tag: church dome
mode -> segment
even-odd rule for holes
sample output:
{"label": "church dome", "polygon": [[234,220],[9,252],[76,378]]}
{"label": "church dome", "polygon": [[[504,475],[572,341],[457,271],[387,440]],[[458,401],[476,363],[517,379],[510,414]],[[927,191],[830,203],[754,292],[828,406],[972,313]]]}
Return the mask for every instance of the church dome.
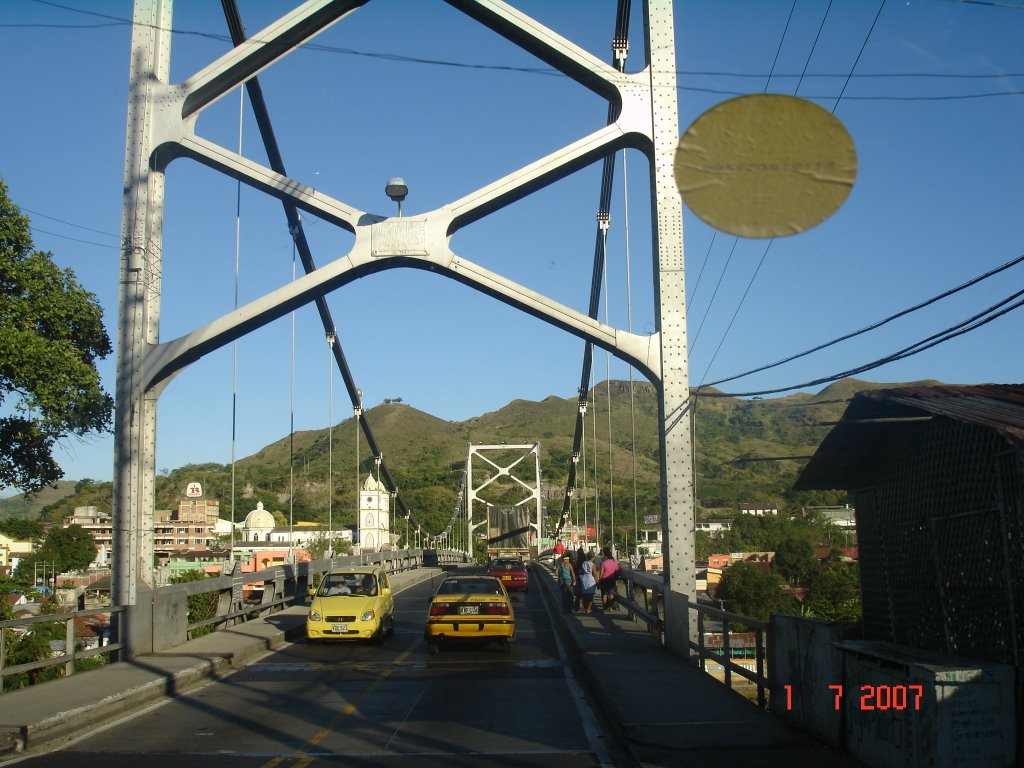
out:
{"label": "church dome", "polygon": [[245,519],[244,527],[247,529],[272,529],[277,525],[272,514],[264,509],[262,502],[258,502],[256,509],[249,512]]}

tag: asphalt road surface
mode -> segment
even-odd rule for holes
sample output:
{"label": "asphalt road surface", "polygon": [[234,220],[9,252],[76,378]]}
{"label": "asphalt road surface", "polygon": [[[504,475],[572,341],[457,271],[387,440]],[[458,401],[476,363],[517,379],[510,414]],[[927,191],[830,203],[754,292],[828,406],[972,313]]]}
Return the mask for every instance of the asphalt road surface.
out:
{"label": "asphalt road surface", "polygon": [[26,766],[68,767],[130,765],[134,768],[189,768],[196,766],[283,768],[335,765],[355,767],[558,766],[562,768],[626,764],[591,709],[587,694],[564,659],[538,586],[517,595],[517,638],[508,656],[493,645],[443,650],[431,657],[422,636],[431,584],[428,580],[396,594],[396,633],[382,644],[307,644],[303,639],[269,655],[217,683],[153,707],[55,751],[14,761]]}

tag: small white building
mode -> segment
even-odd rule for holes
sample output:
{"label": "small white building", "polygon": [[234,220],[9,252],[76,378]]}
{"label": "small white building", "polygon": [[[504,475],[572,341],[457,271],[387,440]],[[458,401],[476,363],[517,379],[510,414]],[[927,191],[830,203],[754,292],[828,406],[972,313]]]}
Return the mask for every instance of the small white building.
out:
{"label": "small white building", "polygon": [[761,504],[741,504],[739,510],[741,514],[760,516],[773,515],[779,515],[779,510],[777,505]]}
{"label": "small white building", "polygon": [[696,523],[696,530],[711,533],[732,529],[732,520],[723,521],[701,522]]}

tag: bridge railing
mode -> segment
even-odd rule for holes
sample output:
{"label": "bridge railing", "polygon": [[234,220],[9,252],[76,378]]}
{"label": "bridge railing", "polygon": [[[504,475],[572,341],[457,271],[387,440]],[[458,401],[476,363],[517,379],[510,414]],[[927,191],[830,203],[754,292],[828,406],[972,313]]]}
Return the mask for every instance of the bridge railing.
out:
{"label": "bridge railing", "polygon": [[[758,707],[767,708],[768,702],[767,692],[774,686],[770,671],[765,664],[773,634],[771,622],[735,614],[704,604],[688,602],[689,610],[697,612],[698,639],[689,643],[690,649],[694,651],[700,668],[707,671],[707,662],[712,661],[722,666],[725,685],[732,687],[734,673],[756,685]],[[635,618],[646,624],[652,633],[664,641],[664,599],[665,583],[662,575],[638,571],[624,565],[620,572],[624,579],[617,583],[618,600]],[[755,669],[751,670],[734,661],[735,650],[751,648],[749,634],[753,634],[753,654]],[[706,624],[709,619],[721,621],[721,646],[708,646]],[[742,632],[742,641],[734,644],[731,624],[743,625],[750,629]]]}
{"label": "bridge railing", "polygon": [[[279,564],[254,573],[238,573],[159,587],[153,591],[152,606],[153,652],[160,652],[206,632],[222,630],[249,620],[263,617],[307,599],[307,591],[318,575],[336,568],[371,565],[380,566],[389,574],[423,567],[424,551],[418,549],[367,553],[291,564]],[[75,674],[76,661],[99,655],[114,663],[124,656],[125,650],[121,628],[123,622],[134,620],[130,609],[123,605],[0,621],[0,693],[6,678],[62,664],[61,676]],[[30,633],[34,625],[59,623],[64,622],[64,651],[25,663],[5,667],[8,642],[15,633]],[[84,637],[76,629],[76,621],[110,615],[109,631],[97,647],[83,648]],[[211,615],[200,618],[190,617],[188,597],[209,596]],[[464,562],[464,552],[452,550],[431,550],[436,553],[438,565]],[[245,585],[259,585],[263,587],[258,604],[244,601]]]}
{"label": "bridge railing", "polygon": [[[124,608],[101,608],[36,616],[0,621],[0,693],[3,692],[3,680],[8,677],[27,673],[53,666],[63,665],[63,676],[74,674],[76,661],[122,649],[122,644],[115,642],[104,642],[106,638],[100,637],[98,646],[92,648],[80,647],[82,638],[76,633],[76,622],[92,617],[123,612]],[[27,662],[9,666],[5,665],[8,649],[8,642],[14,632],[31,632],[31,627],[40,625],[64,623],[64,649],[62,653]]]}

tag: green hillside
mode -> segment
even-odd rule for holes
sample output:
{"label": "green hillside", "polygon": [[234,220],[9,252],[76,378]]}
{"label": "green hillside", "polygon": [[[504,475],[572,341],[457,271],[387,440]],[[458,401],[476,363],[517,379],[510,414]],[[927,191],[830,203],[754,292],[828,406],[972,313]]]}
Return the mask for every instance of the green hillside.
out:
{"label": "green hillside", "polygon": [[[805,505],[842,503],[842,494],[830,492],[795,493],[790,489],[799,471],[830,429],[822,423],[838,421],[850,396],[858,390],[897,386],[850,379],[835,383],[818,394],[800,393],[773,399],[741,400],[703,389],[695,410],[696,489],[699,515],[735,511],[742,503],[775,504],[785,512]],[[404,501],[425,528],[438,533],[452,514],[464,469],[468,444],[541,444],[542,475],[552,513],[560,512],[571,452],[578,401],[551,396],[539,402],[516,400],[500,409],[462,422],[448,422],[401,403],[384,403],[365,412]],[[586,417],[585,478],[582,470],[577,484],[592,500],[596,487],[601,511],[607,510],[612,493],[619,520],[632,517],[634,493],[640,515],[658,512],[659,461],[657,403],[654,387],[646,382],[633,384],[614,380],[596,385]],[[295,521],[326,521],[328,513],[328,429],[295,433],[235,463],[235,520],[239,520],[261,500],[268,509],[288,516],[291,501]],[[180,467],[157,479],[158,508],[174,508],[188,482],[201,481],[206,495],[221,500],[222,517],[231,517],[231,467],[217,463]],[[333,522],[354,525],[356,423],[350,418],[333,428]],[[110,511],[111,484],[82,481],[72,494],[44,505],[43,518],[58,520],[79,505],[92,504]],[[520,499],[511,483],[495,483],[487,490],[489,502],[506,503]],[[360,474],[363,479],[376,469],[365,439],[360,439]]]}
{"label": "green hillside", "polygon": [[77,482],[61,480],[54,486],[44,488],[37,494],[33,496],[18,495],[0,500],[0,518],[16,518],[33,519],[37,518],[42,510],[75,493],[76,483]]}

